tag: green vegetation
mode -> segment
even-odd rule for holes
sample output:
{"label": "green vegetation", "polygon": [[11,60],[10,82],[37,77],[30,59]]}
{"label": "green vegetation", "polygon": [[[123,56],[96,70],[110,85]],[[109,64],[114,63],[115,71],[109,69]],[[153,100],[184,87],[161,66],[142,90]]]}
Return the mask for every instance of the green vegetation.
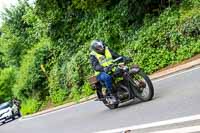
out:
{"label": "green vegetation", "polygon": [[88,77],[93,74],[89,60],[89,48],[91,40],[96,38],[104,40],[109,47],[122,54],[133,58],[135,64],[138,64],[149,74],[171,64],[177,63],[200,53],[200,4],[199,0],[185,0],[180,3],[178,0],[161,0],[163,1],[147,0],[140,1],[132,0],[98,0],[66,0],[37,0],[34,6],[29,5],[26,1],[19,1],[19,5],[6,10],[2,15],[3,23],[0,29],[1,33],[0,38],[0,102],[5,101],[15,96],[22,100],[22,112],[24,115],[36,112],[48,104],[59,105],[71,101],[78,101],[81,97],[86,97],[94,93],[91,89],[88,83]]}

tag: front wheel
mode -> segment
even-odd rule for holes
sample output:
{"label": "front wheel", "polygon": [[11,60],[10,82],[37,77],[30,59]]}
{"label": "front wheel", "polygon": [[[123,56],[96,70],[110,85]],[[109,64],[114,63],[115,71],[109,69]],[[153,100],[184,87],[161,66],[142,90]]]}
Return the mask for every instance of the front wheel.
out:
{"label": "front wheel", "polygon": [[134,93],[136,97],[142,101],[148,101],[152,99],[154,95],[154,88],[152,83],[150,79],[144,72],[140,70],[140,71],[132,76],[131,77],[131,82],[130,80],[132,87],[133,93]]}

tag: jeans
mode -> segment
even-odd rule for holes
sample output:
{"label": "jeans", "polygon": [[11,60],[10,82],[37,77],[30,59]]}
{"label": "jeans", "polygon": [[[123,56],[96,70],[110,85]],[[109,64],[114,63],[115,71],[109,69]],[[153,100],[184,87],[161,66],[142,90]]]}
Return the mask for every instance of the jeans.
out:
{"label": "jeans", "polygon": [[112,77],[106,73],[105,72],[101,72],[97,77],[97,80],[104,82],[105,85],[108,92],[109,93],[111,93],[112,89]]}

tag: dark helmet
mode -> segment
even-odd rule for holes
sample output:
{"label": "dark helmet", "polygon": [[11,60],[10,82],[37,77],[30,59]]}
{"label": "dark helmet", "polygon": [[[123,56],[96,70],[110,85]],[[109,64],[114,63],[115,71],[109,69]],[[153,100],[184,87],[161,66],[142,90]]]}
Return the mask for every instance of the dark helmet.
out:
{"label": "dark helmet", "polygon": [[104,41],[98,40],[93,40],[91,43],[91,50],[93,50],[99,54],[104,54],[105,50],[105,46],[103,42]]}

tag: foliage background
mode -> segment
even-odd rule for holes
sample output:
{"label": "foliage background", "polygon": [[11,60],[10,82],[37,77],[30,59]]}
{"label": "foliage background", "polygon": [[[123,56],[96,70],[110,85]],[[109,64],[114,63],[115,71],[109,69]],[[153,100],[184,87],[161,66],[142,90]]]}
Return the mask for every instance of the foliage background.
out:
{"label": "foliage background", "polygon": [[1,15],[3,19],[3,23],[0,29],[1,33],[0,38],[0,102],[6,101],[14,97],[16,97],[22,100],[22,114],[29,114],[50,106],[54,106],[71,101],[78,101],[80,98],[88,96],[94,93],[91,89],[87,80],[89,76],[93,74],[89,61],[89,49],[91,40],[96,38],[104,40],[107,45],[119,53],[133,58],[135,64],[139,64],[148,75],[168,65],[176,63],[194,56],[200,52],[200,4],[199,0],[145,0],[141,1],[137,0],[70,0],[36,0],[35,5],[29,5],[27,1],[19,0],[19,4],[6,10]]}

